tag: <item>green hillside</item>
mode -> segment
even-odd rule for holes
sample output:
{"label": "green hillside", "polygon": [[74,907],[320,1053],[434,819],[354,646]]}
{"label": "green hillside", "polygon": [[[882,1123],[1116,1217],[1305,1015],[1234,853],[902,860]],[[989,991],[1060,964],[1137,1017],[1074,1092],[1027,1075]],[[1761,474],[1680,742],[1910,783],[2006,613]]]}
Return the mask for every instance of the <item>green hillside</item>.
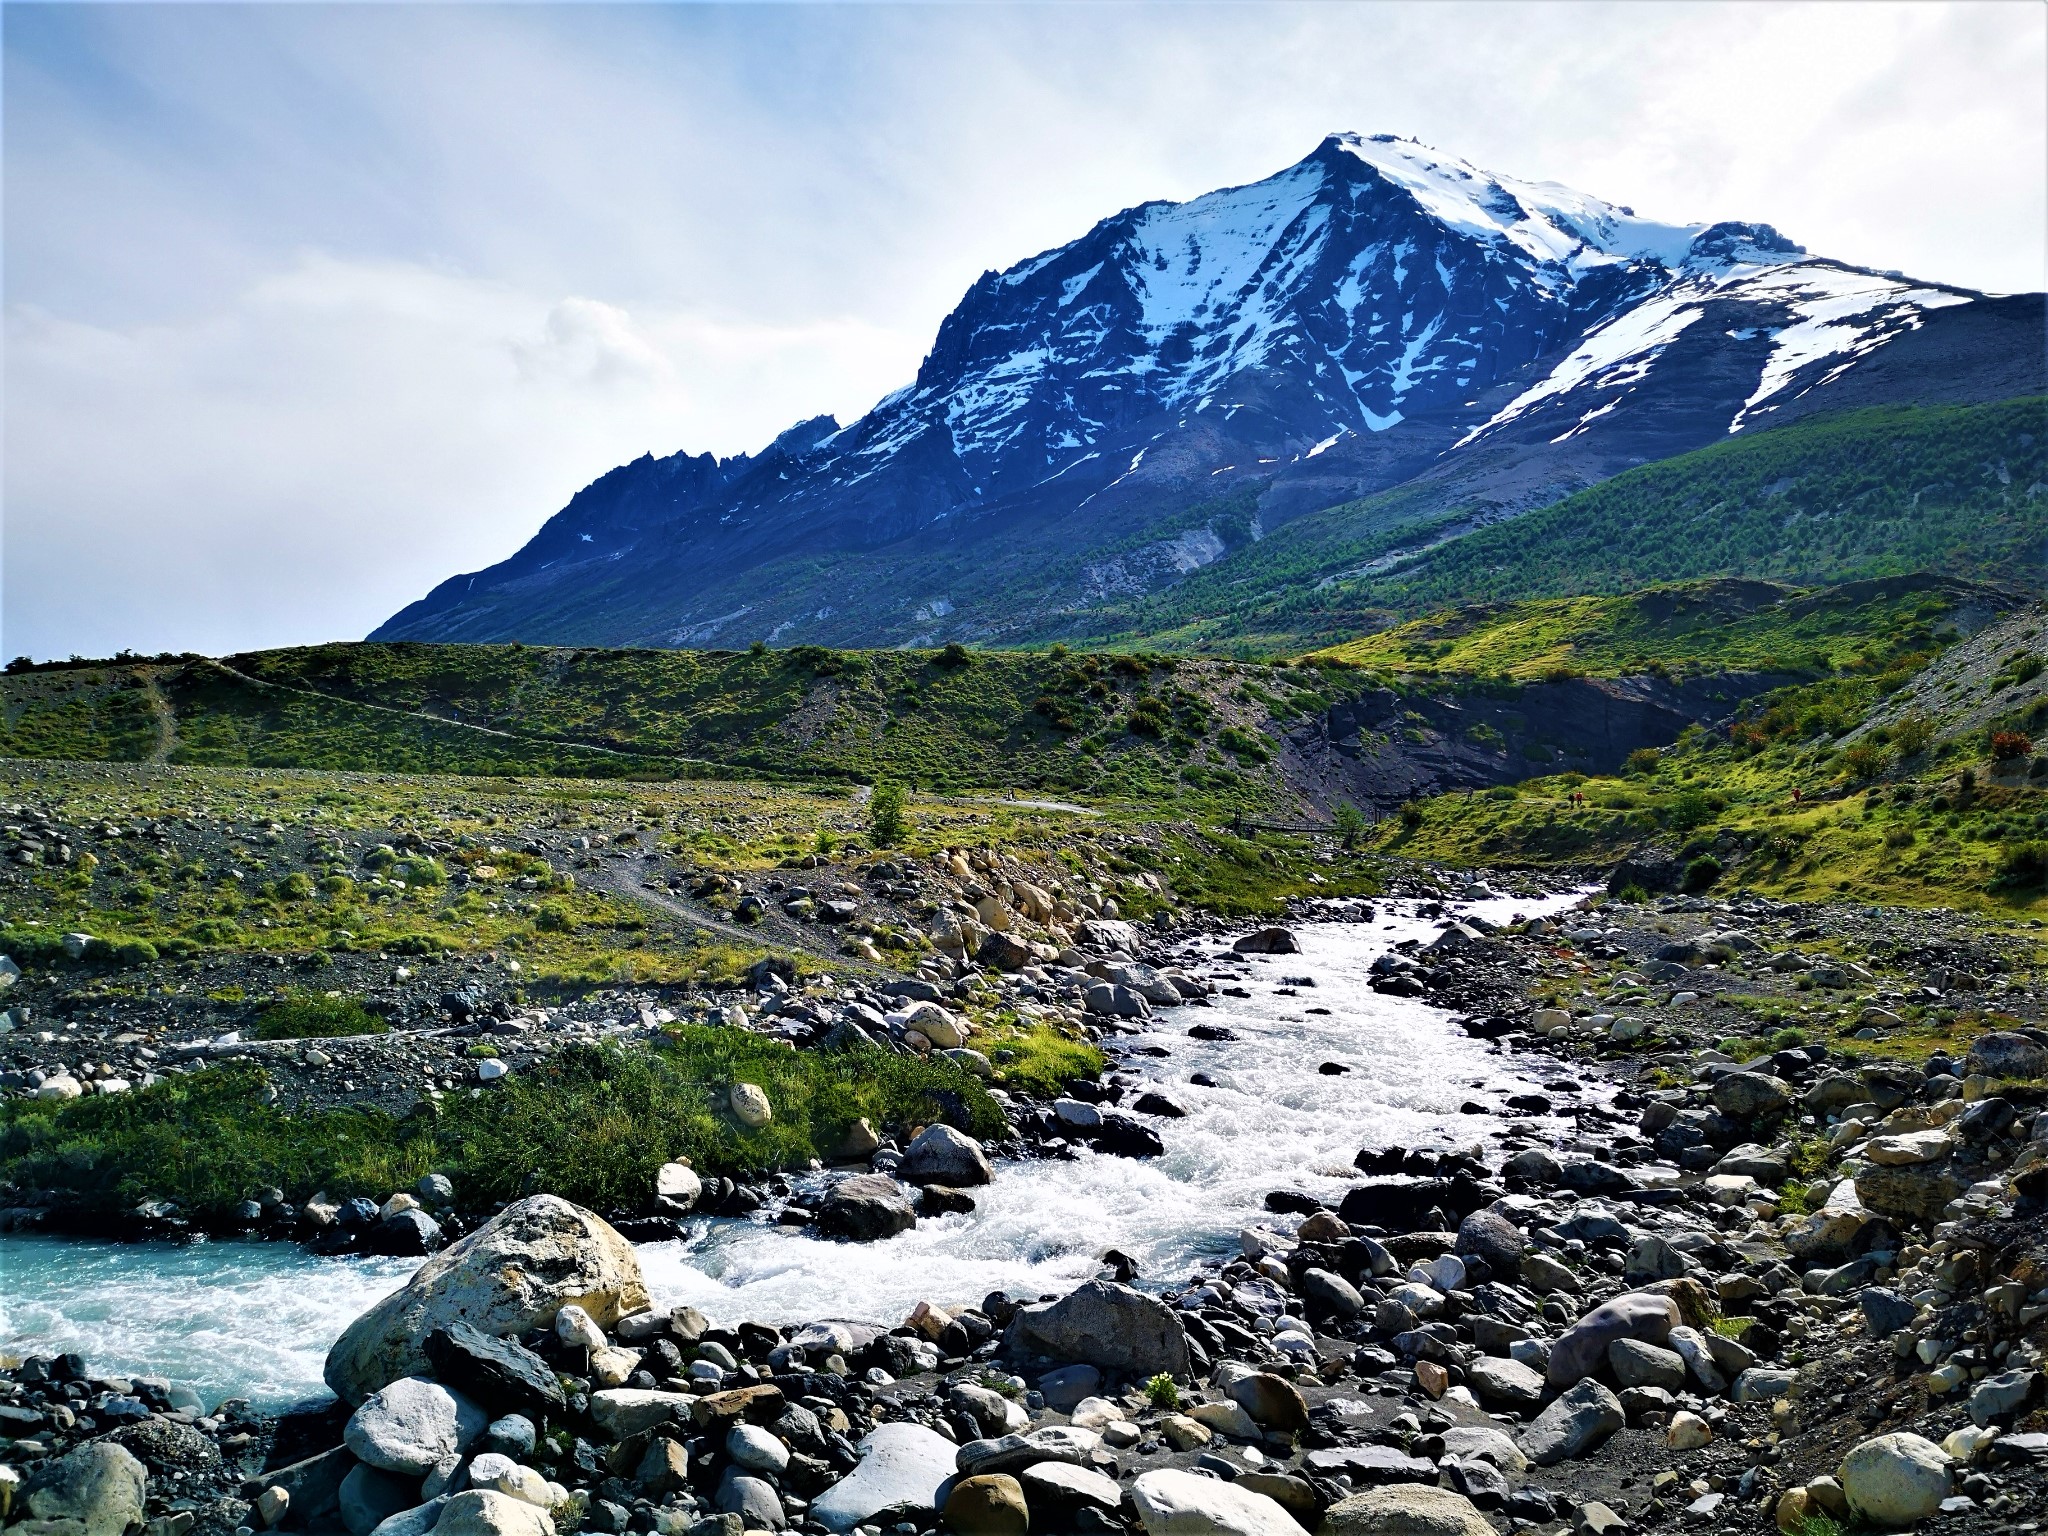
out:
{"label": "green hillside", "polygon": [[1104,618],[1103,635],[1181,650],[1294,651],[1325,645],[1458,604],[1626,591],[1697,577],[1738,576],[1810,585],[1919,571],[2039,585],[2048,538],[2048,400],[2030,398],[1979,406],[1881,408],[1809,419],[1649,465],[1522,516],[1473,528],[1494,510],[1477,504],[1446,509],[1410,486],[1301,518],[1162,593]]}
{"label": "green hillside", "polygon": [[1260,803],[1277,786],[1261,725],[1322,706],[1322,675],[1256,665],[1128,654],[937,651],[834,652],[816,648],[719,652],[364,643],[288,649],[227,658],[91,664],[9,672],[0,685],[0,756],[230,766],[647,779],[738,776],[845,783],[890,778],[923,787],[1034,788],[1135,798],[1188,796],[1230,803]]}

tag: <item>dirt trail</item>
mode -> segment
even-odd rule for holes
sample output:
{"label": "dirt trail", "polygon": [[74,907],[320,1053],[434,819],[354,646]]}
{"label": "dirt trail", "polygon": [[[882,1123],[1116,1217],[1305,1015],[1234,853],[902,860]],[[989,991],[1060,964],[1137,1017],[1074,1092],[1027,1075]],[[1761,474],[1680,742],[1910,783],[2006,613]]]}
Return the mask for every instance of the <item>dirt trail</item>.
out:
{"label": "dirt trail", "polygon": [[146,671],[141,674],[146,701],[157,726],[158,736],[156,744],[144,760],[147,765],[163,765],[168,763],[179,745],[175,712],[168,699],[162,691],[154,671]]}
{"label": "dirt trail", "polygon": [[593,887],[653,909],[702,931],[728,940],[798,951],[828,966],[836,973],[882,976],[894,973],[870,962],[819,947],[809,932],[779,912],[772,902],[757,924],[745,925],[719,915],[709,914],[663,890],[642,883],[638,860],[606,861],[588,880]]}

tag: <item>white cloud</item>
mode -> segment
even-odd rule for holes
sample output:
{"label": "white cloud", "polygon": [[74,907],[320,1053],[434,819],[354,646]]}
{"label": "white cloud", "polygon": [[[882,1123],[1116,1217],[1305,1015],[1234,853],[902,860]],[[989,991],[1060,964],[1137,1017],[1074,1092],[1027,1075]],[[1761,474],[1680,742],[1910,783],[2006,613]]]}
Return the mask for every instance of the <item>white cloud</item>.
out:
{"label": "white cloud", "polygon": [[586,297],[545,298],[423,267],[306,256],[216,313],[185,323],[112,329],[18,308],[8,316],[8,654],[238,647],[358,636],[451,572],[504,556],[595,473],[648,451],[672,453],[684,419],[717,439],[756,436],[754,400],[799,395],[852,414],[915,367],[915,354],[858,320],[766,327],[688,313],[635,313]]}
{"label": "white cloud", "polygon": [[1067,240],[1122,206],[1269,176],[1336,128],[1407,132],[1506,173],[1565,182],[1668,219],[1764,219],[1820,253],[2007,292],[2041,286],[2048,177],[2048,10],[2005,4],[1543,4],[1068,6],[32,7],[9,10],[5,60],[8,322],[6,647],[45,653],[170,645],[217,649],[360,633],[446,575],[502,557],[587,480],[641,451],[740,451],[819,410],[849,414],[910,376],[942,317],[976,275]]}

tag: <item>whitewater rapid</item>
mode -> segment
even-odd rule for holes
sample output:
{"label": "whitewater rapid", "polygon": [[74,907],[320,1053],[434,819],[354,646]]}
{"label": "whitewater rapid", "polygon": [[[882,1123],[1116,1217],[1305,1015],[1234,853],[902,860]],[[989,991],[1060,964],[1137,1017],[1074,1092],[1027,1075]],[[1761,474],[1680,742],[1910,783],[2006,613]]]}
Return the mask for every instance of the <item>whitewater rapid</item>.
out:
{"label": "whitewater rapid", "polygon": [[[1368,965],[1397,941],[1434,935],[1410,903],[1390,902],[1374,923],[1300,925],[1302,954],[1250,959],[1245,998],[1217,997],[1215,1007],[1159,1010],[1142,1036],[1114,1040],[1123,1068],[1186,1108],[1186,1118],[1155,1121],[1167,1152],[1146,1161],[1096,1155],[1000,1164],[972,1213],[924,1220],[912,1231],[875,1245],[835,1243],[757,1221],[709,1221],[689,1240],[642,1245],[642,1263],[658,1304],[694,1304],[720,1323],[848,1318],[894,1324],[920,1299],[973,1301],[998,1288],[1020,1297],[1062,1292],[1097,1273],[1101,1253],[1114,1246],[1137,1261],[1143,1285],[1182,1279],[1193,1262],[1231,1250],[1243,1225],[1265,1219],[1264,1194],[1287,1186],[1336,1200],[1360,1146],[1470,1145],[1500,1128],[1495,1115],[1461,1113],[1467,1103],[1497,1106],[1557,1063],[1500,1056],[1455,1028],[1444,1009],[1368,990]],[[216,1241],[182,1246],[0,1236],[0,1351],[16,1354],[79,1350],[97,1372],[158,1374],[192,1385],[208,1402],[239,1395],[272,1409],[320,1392],[323,1356],[347,1322],[410,1275],[414,1260],[314,1258],[291,1244]],[[1459,908],[1496,921],[1561,909],[1576,898],[1482,900]],[[1186,1033],[1196,1023],[1227,1026],[1236,1040],[1198,1042]],[[1166,1048],[1164,1058],[1134,1053],[1147,1044]],[[1207,1074],[1217,1086],[1191,1086],[1193,1073]],[[1316,982],[1282,994],[1292,976]],[[1348,1067],[1341,1075],[1318,1071],[1325,1061]]]}

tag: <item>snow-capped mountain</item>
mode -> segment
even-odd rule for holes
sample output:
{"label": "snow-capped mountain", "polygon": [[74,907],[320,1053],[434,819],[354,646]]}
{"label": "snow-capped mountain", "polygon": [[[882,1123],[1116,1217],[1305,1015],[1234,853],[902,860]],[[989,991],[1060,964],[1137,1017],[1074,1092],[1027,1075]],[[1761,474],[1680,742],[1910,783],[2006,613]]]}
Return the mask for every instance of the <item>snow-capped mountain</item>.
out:
{"label": "snow-capped mountain", "polygon": [[[702,644],[752,640],[876,643],[1000,635],[1176,578],[1291,517],[1410,480],[1516,511],[1635,464],[1838,402],[1999,397],[2039,359],[2037,307],[1815,259],[1766,224],[1664,224],[1563,187],[1496,176],[1410,140],[1339,133],[1275,177],[1179,203],[1149,202],[1106,219],[1076,241],[978,279],[944,323],[915,380],[847,427],[824,417],[792,427],[758,456],[645,458],[597,479],[503,565],[447,582],[385,624],[375,637]],[[1910,341],[1911,366],[1885,366]]]}

